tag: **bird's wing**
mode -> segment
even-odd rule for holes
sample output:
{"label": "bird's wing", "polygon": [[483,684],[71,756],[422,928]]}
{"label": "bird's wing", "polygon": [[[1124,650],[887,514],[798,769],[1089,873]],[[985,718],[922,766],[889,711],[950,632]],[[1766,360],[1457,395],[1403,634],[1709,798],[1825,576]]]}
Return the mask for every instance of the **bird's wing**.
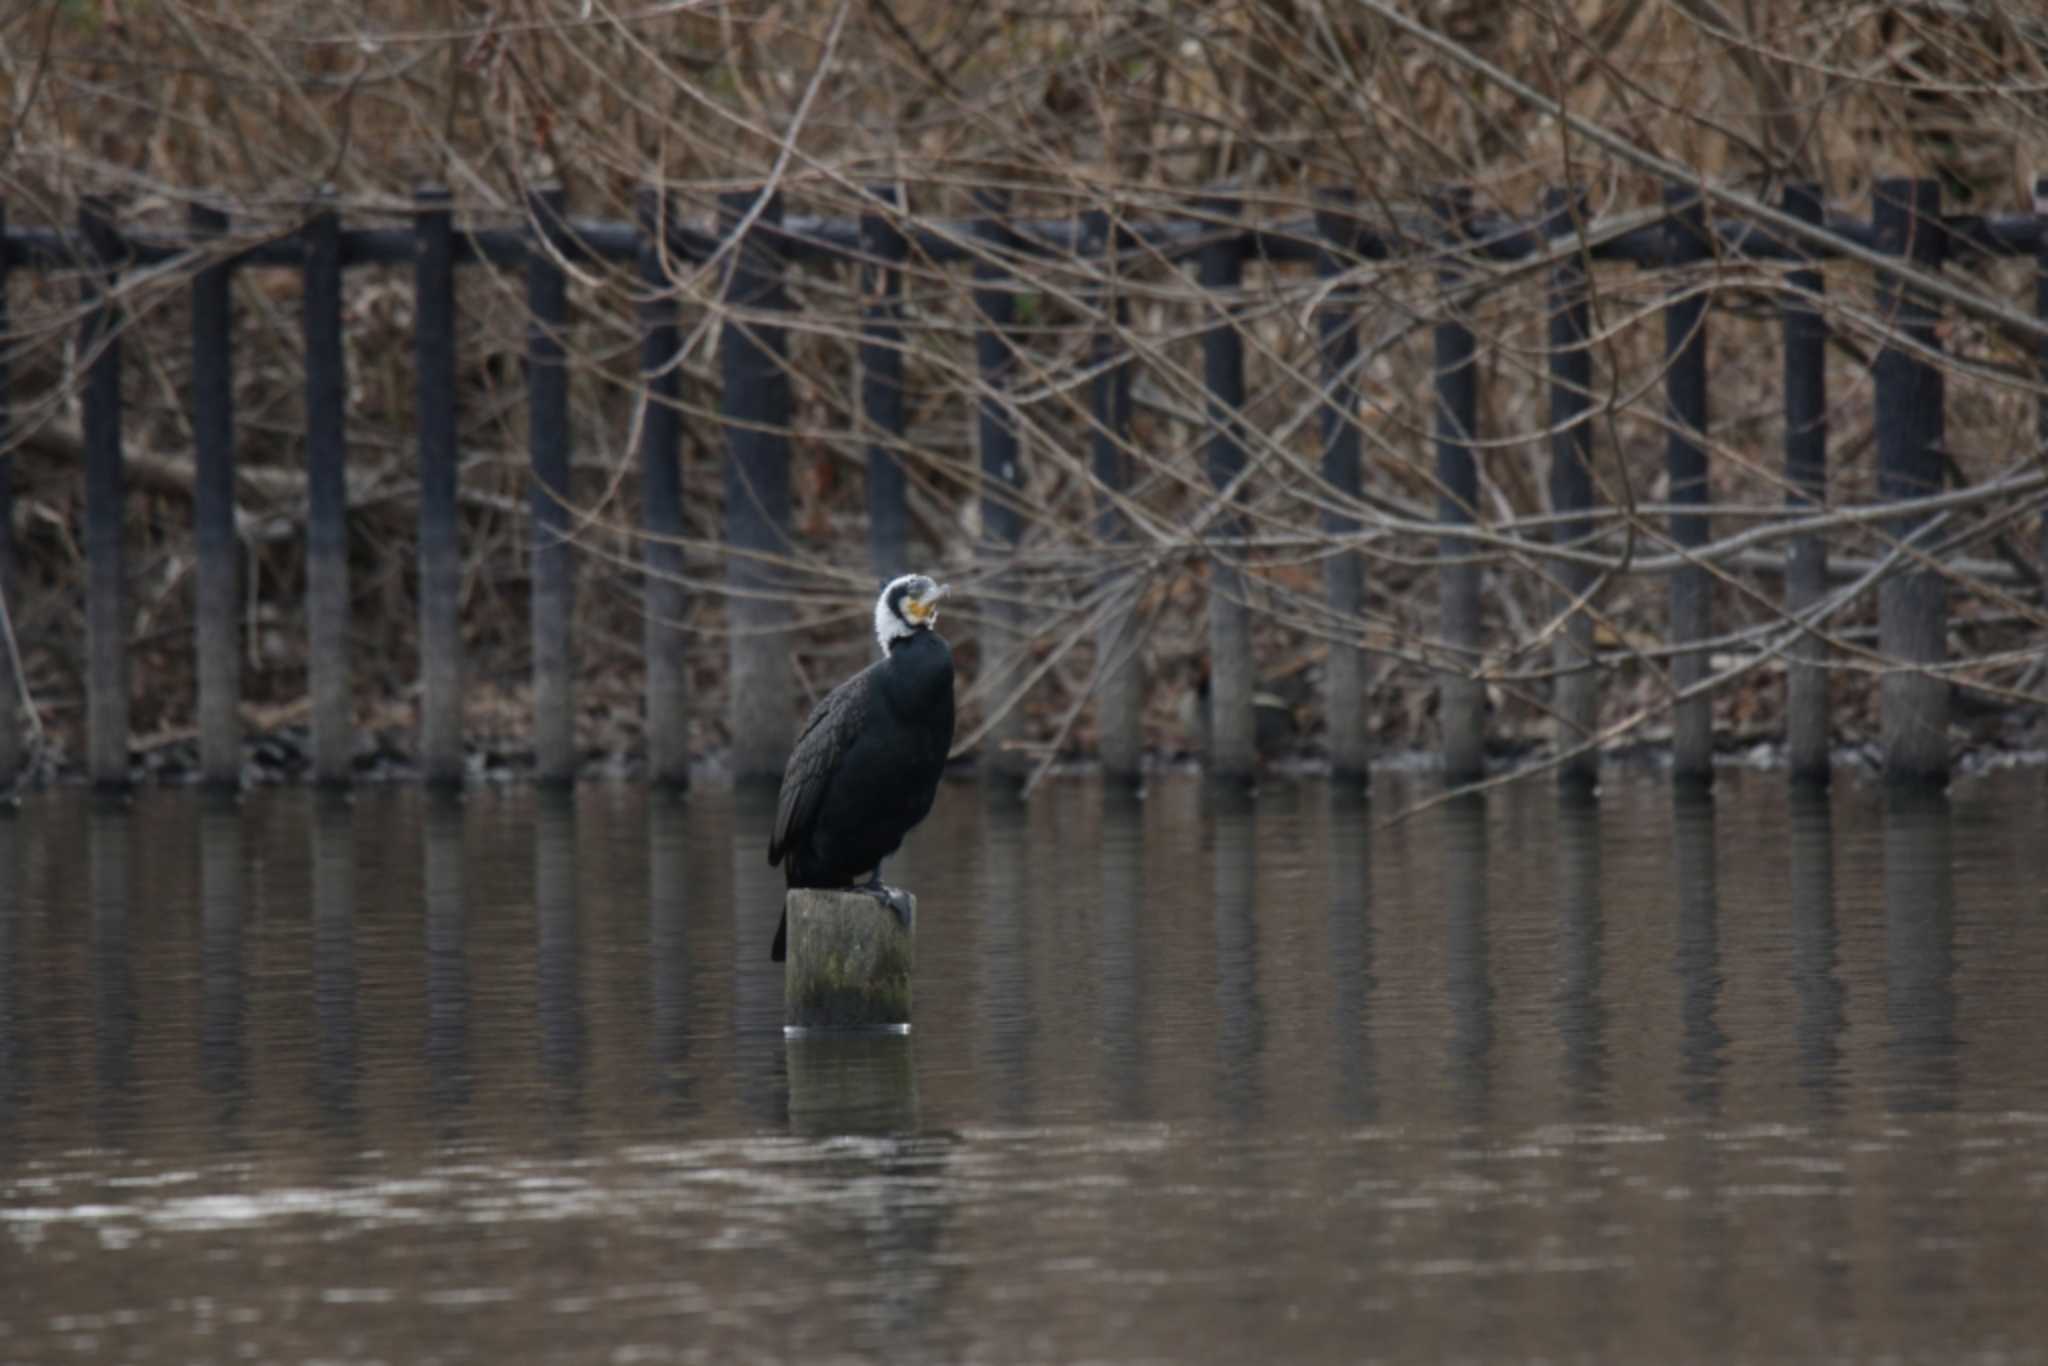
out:
{"label": "bird's wing", "polygon": [[815,704],[794,746],[780,788],[777,814],[768,849],[768,863],[778,864],[790,850],[795,832],[808,825],[828,784],[833,769],[864,721],[868,690],[865,671],[842,684]]}

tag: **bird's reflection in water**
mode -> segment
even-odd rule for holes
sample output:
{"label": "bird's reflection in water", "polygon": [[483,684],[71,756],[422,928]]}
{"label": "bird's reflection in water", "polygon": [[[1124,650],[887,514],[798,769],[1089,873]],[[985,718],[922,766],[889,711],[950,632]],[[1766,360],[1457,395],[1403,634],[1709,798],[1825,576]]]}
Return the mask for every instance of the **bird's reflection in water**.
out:
{"label": "bird's reflection in water", "polygon": [[1264,1094],[1261,1067],[1265,1041],[1264,1007],[1258,990],[1259,950],[1256,916],[1256,805],[1252,792],[1235,784],[1210,782],[1203,793],[1211,821],[1213,914],[1218,1018],[1218,1099],[1225,1116],[1239,1123],[1254,1124],[1263,1113]]}
{"label": "bird's reflection in water", "polygon": [[1715,810],[1712,795],[1692,788],[1677,788],[1673,795],[1673,862],[1678,920],[1675,965],[1681,991],[1681,1095],[1688,1105],[1708,1115],[1718,1114],[1725,1036],[1719,1027],[1719,1008],[1723,982],[1720,960],[1716,866]]}
{"label": "bird's reflection in water", "polygon": [[214,1119],[224,1141],[234,1144],[246,1092],[244,937],[245,896],[243,811],[235,794],[209,793],[203,800],[199,821],[201,919],[201,1002],[199,1052],[201,1086],[214,1103]]}
{"label": "bird's reflection in water", "polygon": [[581,973],[582,952],[573,794],[560,789],[537,792],[534,807],[534,894],[537,923],[537,1010],[541,1071],[547,1087],[551,1111],[564,1135],[575,1135],[583,1108],[586,1043]]}
{"label": "bird's reflection in water", "polygon": [[1036,1031],[1036,1011],[1033,1003],[1030,916],[1035,880],[1030,866],[1028,806],[1012,785],[998,780],[982,783],[983,879],[979,969],[979,1014],[984,1031],[980,1062],[981,1080],[992,1112],[1006,1122],[1028,1122],[1036,1108],[1036,1080],[1032,1062]]}
{"label": "bird's reflection in water", "polygon": [[1841,1040],[1846,1023],[1845,992],[1839,977],[1839,934],[1835,916],[1832,806],[1827,792],[1801,786],[1790,793],[1788,813],[1789,892],[1794,938],[1794,982],[1799,1004],[1795,1030],[1799,1059],[1799,1085],[1809,1094],[1818,1113],[1831,1116],[1840,1112]]}
{"label": "bird's reflection in water", "polygon": [[[683,1119],[697,1114],[699,1106],[691,1078],[691,961],[688,934],[689,808],[683,796],[659,791],[648,794],[648,900],[652,1022],[650,1045],[660,1091],[672,1115]],[[742,939],[739,951],[745,952],[748,944]]]}
{"label": "bird's reflection in water", "polygon": [[777,789],[769,783],[735,783],[731,808],[734,825],[730,835],[732,904],[732,1012],[737,1087],[746,1112],[757,1124],[779,1128],[787,1122],[786,1056],[783,1041],[785,965],[770,960],[770,949],[785,901],[786,883],[783,872],[767,864],[767,849],[777,807]]}
{"label": "bird's reflection in water", "polygon": [[1333,990],[1337,1075],[1333,1100],[1338,1116],[1348,1123],[1368,1123],[1377,1117],[1376,1067],[1370,1020],[1374,989],[1374,930],[1372,920],[1371,808],[1362,788],[1354,784],[1330,785],[1328,848],[1328,958]]}
{"label": "bird's reflection in water", "polygon": [[1552,1010],[1562,1049],[1563,1079],[1573,1114],[1582,1119],[1596,1118],[1605,1109],[1607,1068],[1606,1009],[1602,992],[1604,919],[1600,884],[1602,871],[1599,806],[1595,797],[1561,788],[1556,801],[1556,860],[1557,902],[1559,919],[1557,987]]}
{"label": "bird's reflection in water", "polygon": [[356,857],[353,804],[345,793],[323,789],[312,794],[313,965],[316,1032],[314,1094],[322,1123],[333,1136],[351,1138],[358,1131],[356,1010],[358,985],[355,959]]}
{"label": "bird's reflection in water", "polygon": [[1144,899],[1144,805],[1136,788],[1111,782],[1103,787],[1099,849],[1101,894],[1096,955],[1098,1023],[1105,1111],[1118,1119],[1141,1119],[1148,1114],[1141,1037],[1145,959],[1140,947],[1141,910]]}
{"label": "bird's reflection in water", "polygon": [[1484,1125],[1489,1113],[1494,1061],[1493,990],[1489,971],[1488,840],[1486,798],[1475,793],[1449,798],[1440,809],[1441,848],[1444,865],[1446,956],[1446,997],[1452,1014],[1447,1072],[1459,1121],[1468,1126]]}
{"label": "bird's reflection in water", "polygon": [[425,918],[425,976],[427,992],[427,1017],[424,1043],[428,1083],[428,1103],[445,1139],[459,1138],[458,1120],[471,1103],[472,1085],[469,1037],[470,998],[464,877],[464,815],[460,801],[441,791],[426,793],[422,841],[422,890]]}

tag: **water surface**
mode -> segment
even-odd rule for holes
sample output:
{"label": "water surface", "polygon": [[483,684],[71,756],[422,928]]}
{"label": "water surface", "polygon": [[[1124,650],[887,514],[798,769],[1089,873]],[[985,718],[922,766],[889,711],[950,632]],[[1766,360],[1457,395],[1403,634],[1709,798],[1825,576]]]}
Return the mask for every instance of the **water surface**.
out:
{"label": "water surface", "polygon": [[237,809],[160,791],[119,809],[70,792],[38,796],[0,827],[0,1361],[679,1361],[2042,1360],[2048,1349],[2048,789],[2037,772],[1972,779],[1944,802],[1900,804],[1853,785],[1817,804],[1791,801],[1776,776],[1732,773],[1711,805],[1676,803],[1656,777],[1613,777],[1597,806],[1562,805],[1542,783],[1389,821],[1428,790],[1388,777],[1365,805],[1306,783],[1232,803],[1170,778],[1137,803],[1074,783],[1021,807],[954,785],[889,874],[920,894],[917,1024],[909,1039],[783,1040],[779,970],[764,957],[780,904],[760,802],[714,790],[676,802],[600,785],[565,803],[522,789],[476,791],[453,807],[414,789],[254,793]]}

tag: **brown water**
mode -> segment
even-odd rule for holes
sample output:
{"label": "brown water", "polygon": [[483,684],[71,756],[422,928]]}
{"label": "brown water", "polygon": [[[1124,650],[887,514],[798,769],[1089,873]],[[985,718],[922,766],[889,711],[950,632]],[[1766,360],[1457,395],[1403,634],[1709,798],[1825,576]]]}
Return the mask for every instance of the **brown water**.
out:
{"label": "brown water", "polygon": [[340,806],[301,792],[260,792],[235,811],[160,792],[118,811],[70,793],[36,797],[0,828],[0,1361],[643,1362],[674,1361],[2044,1360],[2048,1343],[2048,788],[2038,771],[1970,780],[1942,804],[1899,807],[1854,786],[1820,806],[1790,804],[1776,776],[1726,774],[1714,806],[1675,806],[1659,779],[1615,777],[1597,809],[1562,807],[1541,783],[1388,824],[1422,789],[1388,778],[1365,808],[1306,784],[1219,806],[1192,781],[1163,780],[1140,806],[1073,784],[1019,809],[954,786],[890,874],[921,895],[917,1024],[911,1038],[784,1041],[778,971],[764,959],[779,904],[760,805],[708,790],[679,805],[604,786],[557,804],[524,790],[479,790],[453,809],[410,789],[371,790]]}

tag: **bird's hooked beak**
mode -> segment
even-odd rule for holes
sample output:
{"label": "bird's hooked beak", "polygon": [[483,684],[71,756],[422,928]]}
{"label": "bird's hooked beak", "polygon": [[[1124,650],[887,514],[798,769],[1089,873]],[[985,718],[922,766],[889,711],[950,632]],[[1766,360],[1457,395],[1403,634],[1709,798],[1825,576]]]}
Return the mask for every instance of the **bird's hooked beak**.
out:
{"label": "bird's hooked beak", "polygon": [[915,624],[928,624],[936,617],[940,600],[944,598],[950,590],[948,585],[941,584],[936,586],[926,594],[905,603],[905,611]]}

